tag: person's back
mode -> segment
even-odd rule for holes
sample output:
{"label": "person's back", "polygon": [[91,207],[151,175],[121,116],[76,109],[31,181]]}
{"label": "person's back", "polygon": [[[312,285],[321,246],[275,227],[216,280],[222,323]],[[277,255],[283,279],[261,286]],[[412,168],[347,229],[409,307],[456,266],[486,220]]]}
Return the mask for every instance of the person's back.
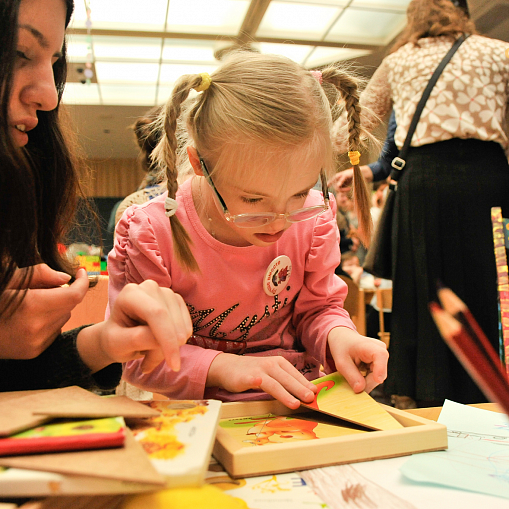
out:
{"label": "person's back", "polygon": [[[504,118],[509,92],[509,44],[477,35],[466,10],[448,0],[411,0],[407,12],[407,25],[391,52],[377,69],[361,97],[362,104],[366,106],[365,125],[373,126],[377,119],[369,114],[371,109],[381,117],[394,108],[396,120],[395,144],[401,149],[417,105],[432,73],[459,37],[466,37],[444,69],[431,92],[418,123],[398,183],[392,220],[394,273],[389,373],[385,386],[391,394],[411,397],[425,404],[441,404],[445,398],[467,403],[484,401],[483,395],[443,342],[429,313],[429,302],[436,299],[437,281],[441,281],[461,296],[490,338],[494,347],[498,344],[498,315],[495,282],[496,276],[491,223],[491,206],[500,206],[509,213],[509,169],[507,159],[508,140]],[[483,186],[474,185],[480,178]]]}

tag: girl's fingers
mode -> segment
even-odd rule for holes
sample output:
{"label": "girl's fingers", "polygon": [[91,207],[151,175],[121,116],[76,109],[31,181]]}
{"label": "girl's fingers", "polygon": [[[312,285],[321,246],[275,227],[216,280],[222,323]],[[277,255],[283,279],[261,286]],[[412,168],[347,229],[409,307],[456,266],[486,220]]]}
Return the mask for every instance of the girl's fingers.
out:
{"label": "girl's fingers", "polygon": [[159,349],[153,349],[148,351],[141,351],[140,354],[144,356],[143,360],[140,365],[140,370],[141,368],[142,373],[149,373],[164,361],[164,357]]}
{"label": "girl's fingers", "polygon": [[263,377],[263,381],[261,385],[262,390],[270,394],[291,408],[298,408],[300,401],[308,402],[312,402],[314,398],[314,392],[317,388],[312,384],[285,359],[279,358],[275,364],[269,367],[267,374]]}
{"label": "girl's fingers", "polygon": [[366,389],[366,380],[360,372],[358,366],[350,359],[346,359],[345,362],[340,365],[336,364],[338,370],[346,380],[350,386],[351,386],[355,393],[359,393]]}
{"label": "girl's fingers", "polygon": [[[356,393],[363,391],[369,392],[375,387],[384,381],[387,375],[387,362],[388,354],[386,350],[381,346],[374,350],[370,349],[361,353],[360,358],[357,365],[351,357],[345,358],[341,361],[336,362],[336,367]],[[365,378],[359,371],[359,365],[368,366],[369,372]],[[374,339],[371,341],[379,341]]]}
{"label": "girl's fingers", "polygon": [[127,285],[123,291],[119,296],[112,311],[112,317],[117,313],[123,313],[131,320],[140,324],[145,324],[149,327],[151,334],[155,339],[158,346],[162,350],[164,358],[171,369],[178,372],[180,368],[179,343],[177,336],[174,320],[169,312],[167,303],[151,296],[150,293],[142,290],[142,294],[140,295],[140,285]]}
{"label": "girl's fingers", "polygon": [[180,295],[167,288],[160,288],[161,292],[166,304],[171,317],[172,322],[174,326],[174,331],[179,345],[184,345],[191,335],[193,330],[191,318],[186,304]]}
{"label": "girl's fingers", "polygon": [[291,394],[277,381],[273,377],[265,376],[260,387],[263,391],[271,395],[286,406],[292,409],[297,409],[300,405],[300,400],[295,397]]}
{"label": "girl's fingers", "polygon": [[306,401],[312,401],[317,390],[316,386],[308,380],[293,366],[288,362],[282,358],[283,362],[282,361],[280,367],[298,383],[296,385],[290,377],[286,379],[288,383],[298,391],[301,396],[294,392],[291,392],[298,396],[299,396],[301,400]]}

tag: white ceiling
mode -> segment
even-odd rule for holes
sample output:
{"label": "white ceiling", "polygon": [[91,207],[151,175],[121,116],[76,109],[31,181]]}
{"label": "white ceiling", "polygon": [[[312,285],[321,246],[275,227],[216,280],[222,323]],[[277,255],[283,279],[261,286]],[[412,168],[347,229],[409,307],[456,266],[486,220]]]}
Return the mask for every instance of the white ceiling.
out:
{"label": "white ceiling", "polygon": [[[129,125],[153,105],[163,103],[169,95],[174,81],[182,74],[211,71],[220,64],[217,59],[227,47],[250,45],[262,52],[284,54],[309,69],[344,60],[355,64],[358,71],[369,77],[380,62],[405,23],[405,10],[410,0],[115,0],[89,0],[90,21],[88,28],[85,0],[76,0],[76,11],[69,30],[69,73],[64,102],[68,106],[77,129],[79,140],[89,158],[135,158],[138,151]],[[509,0],[468,0],[472,16],[480,32],[489,36],[509,41]],[[84,83],[87,66],[93,73],[92,78]]]}

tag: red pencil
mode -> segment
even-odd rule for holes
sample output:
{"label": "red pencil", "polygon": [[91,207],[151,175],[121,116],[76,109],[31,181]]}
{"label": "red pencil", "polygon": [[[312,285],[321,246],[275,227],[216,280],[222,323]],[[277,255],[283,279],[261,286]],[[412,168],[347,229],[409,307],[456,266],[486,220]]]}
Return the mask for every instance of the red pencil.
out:
{"label": "red pencil", "polygon": [[508,380],[506,372],[499,357],[496,353],[493,347],[483,331],[466,305],[453,291],[448,288],[442,288],[438,291],[438,295],[443,308],[461,323],[469,335],[478,345],[478,347],[489,360],[492,365],[493,369],[497,370],[502,378],[507,382]]}
{"label": "red pencil", "polygon": [[[432,302],[429,307],[434,320],[443,338],[487,398],[499,404],[507,415],[509,415],[509,384],[504,374],[497,368],[493,366],[491,355],[486,355],[484,351],[485,344],[481,348],[482,342],[477,338],[473,338],[461,323],[447,311],[443,309],[436,303]],[[488,353],[494,349],[489,345]]]}

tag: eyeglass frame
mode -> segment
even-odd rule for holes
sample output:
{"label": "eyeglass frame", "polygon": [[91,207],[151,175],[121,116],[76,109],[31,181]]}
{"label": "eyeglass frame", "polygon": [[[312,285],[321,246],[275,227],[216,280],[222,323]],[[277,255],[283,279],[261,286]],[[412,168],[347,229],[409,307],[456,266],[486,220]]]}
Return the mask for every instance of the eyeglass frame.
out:
{"label": "eyeglass frame", "polygon": [[[323,168],[320,172],[320,177],[324,202],[324,206],[316,206],[306,207],[282,214],[278,214],[273,212],[259,213],[246,213],[233,215],[229,212],[224,200],[218,191],[211,177],[207,167],[202,157],[198,156],[201,168],[205,178],[215,194],[223,211],[226,220],[235,224],[240,228],[255,228],[269,224],[280,218],[284,218],[288,222],[293,223],[302,222],[318,216],[330,208],[329,202],[330,203],[326,176]],[[251,216],[253,217],[258,215],[261,216],[273,216],[273,219],[261,225],[250,226],[248,225],[242,225],[242,223],[236,223],[236,218]],[[308,218],[295,221],[288,220],[292,214],[299,213],[306,210],[316,209],[320,208],[323,209],[315,215]]]}

